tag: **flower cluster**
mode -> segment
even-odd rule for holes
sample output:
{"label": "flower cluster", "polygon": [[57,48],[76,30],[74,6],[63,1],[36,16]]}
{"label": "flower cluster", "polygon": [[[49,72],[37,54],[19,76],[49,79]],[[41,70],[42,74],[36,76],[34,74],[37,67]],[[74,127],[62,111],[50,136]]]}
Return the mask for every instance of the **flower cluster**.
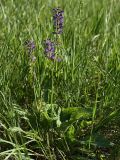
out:
{"label": "flower cluster", "polygon": [[25,46],[27,47],[29,55],[30,54],[31,54],[35,48],[35,45],[33,41],[32,40],[28,40],[26,41],[25,42]]}
{"label": "flower cluster", "polygon": [[49,39],[45,41],[44,40],[45,50],[45,54],[48,59],[54,60],[60,62],[61,60],[61,58],[55,56],[55,43],[50,41],[50,39]]}
{"label": "flower cluster", "polygon": [[[47,58],[52,60],[59,61],[60,63],[61,59],[61,58],[56,55],[55,51],[58,47],[59,43],[60,45],[61,43],[60,44],[58,40],[60,37],[58,35],[63,33],[63,24],[64,18],[63,14],[64,16],[64,11],[62,10],[58,7],[59,8],[54,8],[53,11],[53,20],[54,32],[52,33],[56,34],[57,37],[56,37],[54,42],[49,39],[45,40],[44,42],[44,46],[45,50],[44,53]],[[27,49],[28,55],[32,62],[33,62],[37,59],[36,58],[33,53],[33,52],[35,49],[35,45],[34,41],[30,40],[26,40],[25,42],[25,46]]]}
{"label": "flower cluster", "polygon": [[35,46],[34,41],[30,40],[26,40],[25,43],[25,45],[28,51],[30,57],[33,62],[37,59],[36,58],[32,53],[35,49]]}
{"label": "flower cluster", "polygon": [[48,57],[50,59],[54,59],[55,57],[55,46],[54,42],[51,42],[49,38],[48,40],[44,41],[45,49],[45,53],[46,57]]}
{"label": "flower cluster", "polygon": [[52,33],[57,34],[62,34],[63,30],[63,24],[64,16],[63,18],[64,11],[59,8],[54,8],[53,11],[53,18],[54,30],[56,30]]}
{"label": "flower cluster", "polygon": [[53,21],[54,31],[53,33],[57,35],[57,39],[56,37],[55,42],[53,42],[49,39],[45,40],[44,42],[45,48],[45,52],[44,52],[47,58],[52,60],[59,61],[60,63],[61,59],[61,58],[56,56],[55,51],[55,47],[56,49],[59,44],[58,39],[58,35],[61,34],[62,34],[63,30],[63,12],[64,14],[63,10],[62,10],[59,8],[54,8],[53,11]]}

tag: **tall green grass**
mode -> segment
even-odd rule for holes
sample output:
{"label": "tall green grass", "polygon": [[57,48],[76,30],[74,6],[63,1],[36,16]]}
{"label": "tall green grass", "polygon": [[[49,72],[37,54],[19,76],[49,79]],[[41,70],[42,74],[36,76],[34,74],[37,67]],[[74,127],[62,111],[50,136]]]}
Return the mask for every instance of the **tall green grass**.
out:
{"label": "tall green grass", "polygon": [[[21,0],[1,0],[0,3],[0,160],[33,160],[31,159],[39,160],[45,159],[52,160],[86,160],[119,159],[120,155],[120,108],[120,19],[120,0],[66,0],[62,1],[58,0],[54,1],[46,0],[31,0],[27,1]],[[63,61],[59,63],[48,60],[44,55],[43,41],[48,38],[54,39],[53,33],[52,8],[59,6],[64,10],[64,31],[61,37],[62,49],[58,50],[58,54],[62,57]],[[38,58],[34,63],[30,62],[28,58],[24,43],[26,39],[33,39],[36,45],[36,49],[33,54]]]}

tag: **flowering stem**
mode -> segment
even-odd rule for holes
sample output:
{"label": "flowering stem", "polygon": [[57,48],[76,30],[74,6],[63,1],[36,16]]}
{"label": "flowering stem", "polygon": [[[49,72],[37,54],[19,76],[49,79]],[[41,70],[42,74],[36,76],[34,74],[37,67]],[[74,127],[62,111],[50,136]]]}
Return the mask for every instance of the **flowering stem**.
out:
{"label": "flowering stem", "polygon": [[54,77],[53,70],[52,68],[52,73],[51,86],[51,100],[52,112],[53,114],[53,98],[54,86]]}

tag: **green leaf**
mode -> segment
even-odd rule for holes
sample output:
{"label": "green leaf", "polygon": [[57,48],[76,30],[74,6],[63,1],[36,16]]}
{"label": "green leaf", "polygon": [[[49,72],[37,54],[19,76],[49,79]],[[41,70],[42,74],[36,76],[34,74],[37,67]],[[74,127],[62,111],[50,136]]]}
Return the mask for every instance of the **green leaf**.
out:
{"label": "green leaf", "polygon": [[73,125],[71,125],[68,129],[66,134],[67,138],[68,138],[72,141],[75,140],[75,129]]}
{"label": "green leaf", "polygon": [[[96,147],[103,147],[107,148],[111,146],[111,142],[102,135],[100,134],[95,133],[97,134],[93,134],[91,137],[91,145],[92,145]],[[86,144],[89,143],[89,140],[86,139]],[[87,138],[88,138],[88,137],[87,136]]]}
{"label": "green leaf", "polygon": [[93,140],[95,145],[99,147],[110,147],[110,141],[106,139],[103,135],[97,135],[99,134],[95,135],[94,136]]}
{"label": "green leaf", "polygon": [[24,133],[24,131],[19,127],[12,127],[7,130],[14,133],[17,132],[22,133],[20,132]]}
{"label": "green leaf", "polygon": [[62,109],[61,120],[64,121],[69,121],[69,120],[71,121],[75,121],[81,119],[79,118],[83,119],[87,119],[91,117],[92,115],[92,109],[90,108],[85,108],[75,107],[71,107],[69,108],[64,108]]}

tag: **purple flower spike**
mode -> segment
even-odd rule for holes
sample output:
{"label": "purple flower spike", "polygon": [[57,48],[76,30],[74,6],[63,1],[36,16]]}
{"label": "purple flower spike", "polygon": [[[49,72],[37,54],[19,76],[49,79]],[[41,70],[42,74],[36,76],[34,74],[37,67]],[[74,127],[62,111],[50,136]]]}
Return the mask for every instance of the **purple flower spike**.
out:
{"label": "purple flower spike", "polygon": [[52,53],[56,52],[55,51],[55,44],[48,39],[49,40],[44,41],[45,47],[45,54]]}
{"label": "purple flower spike", "polygon": [[55,60],[55,54],[53,54],[48,56],[47,55],[48,59],[53,60]]}
{"label": "purple flower spike", "polygon": [[35,45],[33,41],[31,40],[27,40],[25,43],[26,48],[27,47],[29,53],[30,55],[35,48]]}
{"label": "purple flower spike", "polygon": [[56,34],[62,34],[63,30],[63,28],[64,16],[63,18],[64,11],[59,8],[54,8],[53,11],[53,22],[54,26],[53,24],[55,32],[52,33]]}
{"label": "purple flower spike", "polygon": [[45,50],[45,54],[48,58],[53,59],[53,58],[55,55],[55,44],[54,43],[50,41],[50,39],[49,39],[45,41],[44,40]]}
{"label": "purple flower spike", "polygon": [[59,62],[61,61],[61,58],[57,57],[56,58],[55,51],[55,43],[53,42],[49,39],[45,41],[44,42],[45,48],[45,52],[44,52],[46,57],[51,60],[53,60]]}

